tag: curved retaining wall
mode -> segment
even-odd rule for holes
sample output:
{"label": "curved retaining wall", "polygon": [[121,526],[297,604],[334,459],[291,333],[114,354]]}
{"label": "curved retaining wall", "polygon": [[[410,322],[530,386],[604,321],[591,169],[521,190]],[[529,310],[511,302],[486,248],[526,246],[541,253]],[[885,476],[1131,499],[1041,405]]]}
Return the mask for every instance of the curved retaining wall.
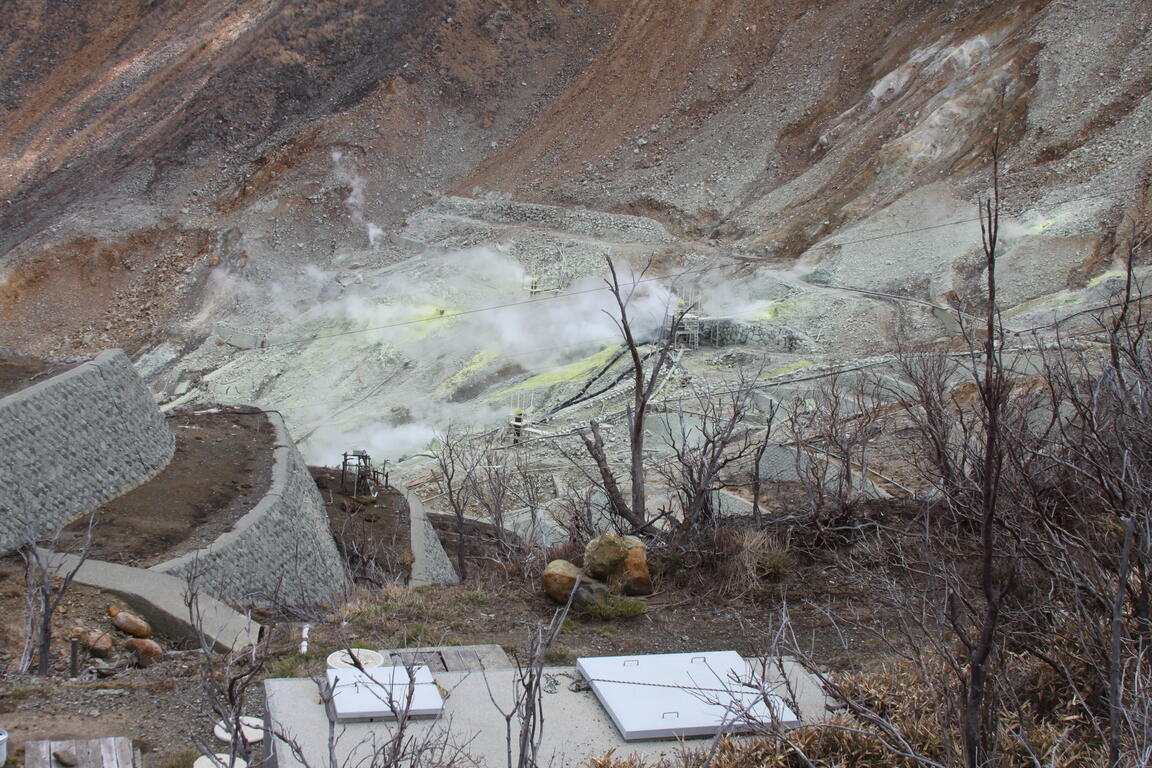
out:
{"label": "curved retaining wall", "polygon": [[0,554],[8,552],[26,542],[30,531],[36,536],[49,535],[61,526],[149,480],[168,464],[175,446],[171,432],[152,395],[122,350],[110,350],[75,368],[0,399]]}
{"label": "curved retaining wall", "polygon": [[195,583],[198,588],[217,598],[237,605],[268,604],[301,608],[331,603],[347,589],[349,582],[343,563],[331,534],[323,501],[301,455],[291,440],[283,421],[276,413],[267,413],[277,433],[273,450],[272,480],[268,493],[228,531],[207,547],[154,566],[149,570],[175,575]]}

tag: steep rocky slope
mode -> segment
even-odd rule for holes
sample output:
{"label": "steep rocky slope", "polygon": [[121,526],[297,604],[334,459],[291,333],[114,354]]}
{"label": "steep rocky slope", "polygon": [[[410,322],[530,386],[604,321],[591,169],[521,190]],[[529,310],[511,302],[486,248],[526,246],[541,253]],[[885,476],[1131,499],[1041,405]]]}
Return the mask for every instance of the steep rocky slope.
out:
{"label": "steep rocky slope", "polygon": [[[1152,6],[1138,0],[1004,2],[996,0],[614,2],[591,0],[393,2],[268,0],[50,2],[13,0],[0,6],[0,345],[56,355],[124,345],[169,397],[254,401],[286,409],[302,435],[325,426],[314,414],[353,409],[337,432],[372,418],[402,423],[414,398],[437,404],[502,387],[585,355],[605,331],[585,319],[600,312],[596,302],[499,318],[470,310],[524,301],[533,277],[541,287],[579,289],[597,276],[604,256],[655,264],[656,275],[696,269],[695,277],[663,289],[700,299],[713,313],[753,313],[779,324],[781,348],[814,357],[862,356],[889,347],[898,323],[918,342],[945,339],[955,331],[937,305],[970,305],[980,297],[974,200],[988,189],[990,136],[1000,132],[1006,224],[1003,297],[1015,329],[1027,328],[1106,296],[1109,271],[1149,220],[1148,183],[1152,162]],[[583,336],[555,330],[574,323],[590,326]],[[860,291],[898,295],[914,305]]]}

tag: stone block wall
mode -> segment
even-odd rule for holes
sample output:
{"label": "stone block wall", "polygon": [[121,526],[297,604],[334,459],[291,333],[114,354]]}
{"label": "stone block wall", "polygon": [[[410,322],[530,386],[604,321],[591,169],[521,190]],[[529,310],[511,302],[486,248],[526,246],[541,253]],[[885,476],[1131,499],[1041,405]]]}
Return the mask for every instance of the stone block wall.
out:
{"label": "stone block wall", "polygon": [[306,608],[334,602],[347,590],[350,580],[331,534],[323,501],[304,460],[292,441],[279,414],[268,413],[277,434],[273,451],[272,481],[268,493],[228,531],[207,547],[155,566],[151,570],[175,575],[195,583],[197,588],[217,598],[236,605],[273,605]]}
{"label": "stone block wall", "polygon": [[715,326],[710,331],[710,341],[717,346],[724,346],[746,344],[763,348],[768,351],[792,353],[802,353],[810,350],[811,344],[807,338],[795,329],[777,322],[769,321],[743,321],[727,319],[715,320]]}
{"label": "stone block wall", "polygon": [[110,350],[79,366],[0,399],[0,553],[10,552],[26,541],[30,530],[37,536],[50,535],[61,526],[149,480],[169,463],[174,450],[174,438],[150,391],[121,350]]}

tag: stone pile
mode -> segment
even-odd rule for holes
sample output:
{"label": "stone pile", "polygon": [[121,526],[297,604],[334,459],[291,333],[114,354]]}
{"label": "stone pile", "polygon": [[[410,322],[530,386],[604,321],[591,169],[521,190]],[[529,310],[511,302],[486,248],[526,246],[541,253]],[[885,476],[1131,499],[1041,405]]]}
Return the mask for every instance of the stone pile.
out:
{"label": "stone pile", "polygon": [[111,626],[127,637],[120,636],[121,642],[117,643],[117,634],[79,627],[73,630],[72,636],[78,639],[91,658],[97,660],[96,671],[117,671],[131,665],[147,667],[163,659],[164,650],[152,637],[154,633],[147,621],[132,613],[122,610],[118,605],[112,604],[107,608]]}
{"label": "stone pile", "polygon": [[551,599],[562,604],[567,602],[574,589],[573,604],[578,608],[605,604],[613,590],[634,596],[651,594],[653,590],[644,543],[637,537],[608,533],[592,539],[585,548],[583,569],[566,560],[558,559],[548,564],[542,576],[543,589]]}

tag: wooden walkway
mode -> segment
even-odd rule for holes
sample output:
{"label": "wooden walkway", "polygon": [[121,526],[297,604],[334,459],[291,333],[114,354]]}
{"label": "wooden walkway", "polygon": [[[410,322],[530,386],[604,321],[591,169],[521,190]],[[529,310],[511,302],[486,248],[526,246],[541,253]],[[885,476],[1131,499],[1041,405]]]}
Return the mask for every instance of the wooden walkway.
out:
{"label": "wooden walkway", "polygon": [[25,743],[25,768],[78,768],[141,768],[139,754],[133,749],[131,740],[123,737],[110,737],[102,739],[47,741],[30,741]]}

